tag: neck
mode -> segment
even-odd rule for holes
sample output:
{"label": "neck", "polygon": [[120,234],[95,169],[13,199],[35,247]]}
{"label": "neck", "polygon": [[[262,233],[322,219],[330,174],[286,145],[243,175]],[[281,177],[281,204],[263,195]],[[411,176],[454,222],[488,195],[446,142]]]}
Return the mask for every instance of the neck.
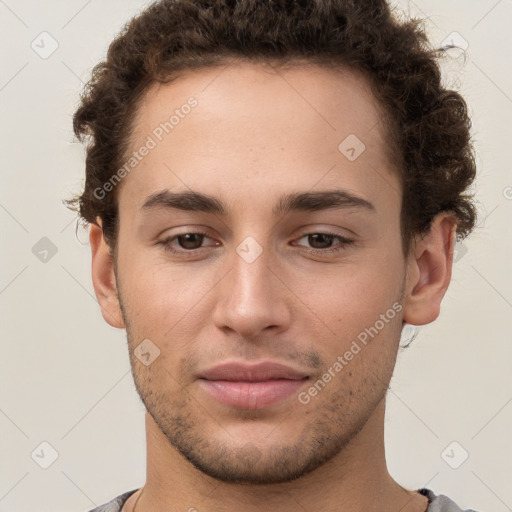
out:
{"label": "neck", "polygon": [[315,470],[291,482],[267,485],[251,485],[221,482],[199,471],[170,444],[150,415],[146,412],[147,456],[147,475],[143,494],[136,493],[137,506],[135,512],[164,510],[170,512],[186,510],[206,512],[222,510],[226,512],[243,510],[247,512],[260,511],[262,502],[274,512],[288,512],[293,509],[328,512],[378,511],[424,512],[429,502],[425,497],[416,492],[406,490],[394,481],[387,469],[385,461],[384,428],[385,399],[383,399],[367,422],[338,455]]}

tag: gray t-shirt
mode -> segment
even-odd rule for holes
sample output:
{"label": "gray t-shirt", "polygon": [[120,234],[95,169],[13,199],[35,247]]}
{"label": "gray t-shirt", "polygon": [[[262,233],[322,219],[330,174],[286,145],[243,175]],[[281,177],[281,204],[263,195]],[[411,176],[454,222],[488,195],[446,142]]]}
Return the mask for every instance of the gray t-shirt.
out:
{"label": "gray t-shirt", "polygon": [[[429,504],[425,512],[475,512],[474,510],[470,509],[463,510],[454,503],[451,499],[444,495],[435,495],[430,489],[422,488],[416,492],[418,492],[427,497]],[[135,490],[128,491],[120,495],[109,502],[89,511],[90,512],[120,512],[123,506],[130,496],[135,493],[138,489],[133,489]]]}

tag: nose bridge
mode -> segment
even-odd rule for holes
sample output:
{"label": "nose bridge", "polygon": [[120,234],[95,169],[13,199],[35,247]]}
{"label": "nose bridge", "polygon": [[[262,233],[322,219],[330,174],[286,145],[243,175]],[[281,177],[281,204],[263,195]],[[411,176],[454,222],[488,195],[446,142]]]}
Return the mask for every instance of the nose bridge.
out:
{"label": "nose bridge", "polygon": [[237,247],[229,260],[230,270],[226,278],[222,280],[217,299],[214,320],[218,327],[228,327],[246,337],[256,336],[259,331],[268,327],[283,327],[289,320],[289,312],[284,299],[284,291],[270,268],[271,254],[255,238],[248,236]]}
{"label": "nose bridge", "polygon": [[262,298],[266,293],[270,292],[270,286],[269,279],[271,274],[268,268],[269,258],[268,249],[263,251],[263,247],[252,237],[247,237],[236,249],[236,255],[232,259],[232,277],[233,281],[232,296],[237,298],[243,304],[247,302],[254,302]]}

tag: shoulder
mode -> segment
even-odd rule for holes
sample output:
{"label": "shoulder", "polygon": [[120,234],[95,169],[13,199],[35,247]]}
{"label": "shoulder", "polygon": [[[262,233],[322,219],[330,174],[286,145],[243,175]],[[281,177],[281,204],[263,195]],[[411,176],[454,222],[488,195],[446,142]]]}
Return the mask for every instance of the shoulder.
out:
{"label": "shoulder", "polygon": [[472,509],[467,509],[463,510],[452,500],[448,497],[441,494],[437,495],[429,489],[423,489],[417,491],[422,494],[428,498],[429,504],[426,512],[477,512]]}
{"label": "shoulder", "polygon": [[111,501],[89,511],[90,512],[120,512],[123,506],[131,495],[135,493],[139,489],[133,489],[135,490],[128,491],[112,499]]}

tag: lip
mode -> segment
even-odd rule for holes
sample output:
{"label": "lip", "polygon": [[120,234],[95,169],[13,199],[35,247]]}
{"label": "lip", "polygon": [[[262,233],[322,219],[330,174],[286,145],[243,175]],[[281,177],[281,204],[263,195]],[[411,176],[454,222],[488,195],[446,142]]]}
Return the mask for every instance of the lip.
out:
{"label": "lip", "polygon": [[304,379],[309,374],[296,370],[289,366],[280,363],[272,362],[261,362],[257,364],[250,365],[242,363],[230,362],[216,366],[201,373],[198,378],[209,380],[243,381],[256,382],[279,379],[298,380]]}
{"label": "lip", "polygon": [[302,387],[309,376],[305,373],[283,364],[272,362],[263,362],[253,365],[232,362],[219,365],[201,373],[198,379],[202,389],[219,402],[232,407],[247,409],[260,409],[279,402],[296,392]]}

